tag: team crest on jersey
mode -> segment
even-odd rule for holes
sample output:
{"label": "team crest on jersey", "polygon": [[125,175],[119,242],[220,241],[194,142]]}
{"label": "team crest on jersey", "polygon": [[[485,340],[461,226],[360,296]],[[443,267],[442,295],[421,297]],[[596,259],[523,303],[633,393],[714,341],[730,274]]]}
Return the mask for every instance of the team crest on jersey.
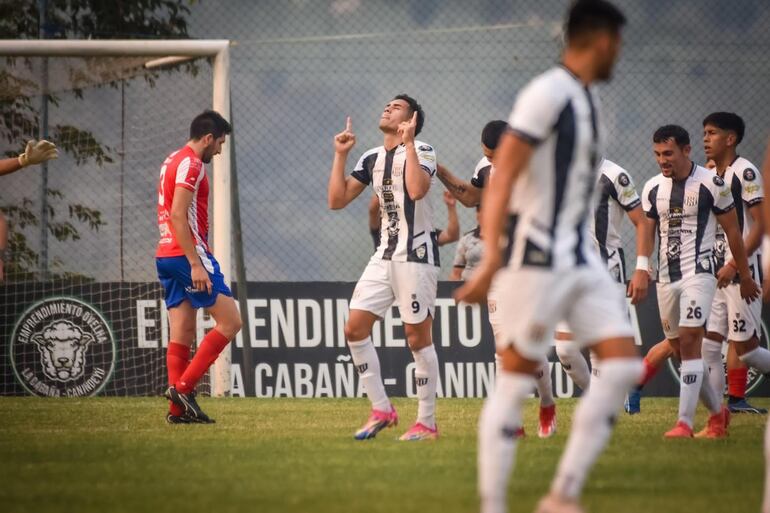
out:
{"label": "team crest on jersey", "polygon": [[628,176],[624,173],[620,173],[618,177],[618,182],[619,182],[621,186],[626,187],[630,184],[630,180]]}
{"label": "team crest on jersey", "polygon": [[425,258],[426,254],[426,249],[424,245],[420,246],[421,247],[416,248],[415,253],[418,259],[422,260]]}
{"label": "team crest on jersey", "polygon": [[427,145],[422,145],[417,149],[420,151],[433,151],[433,149],[431,146]]}
{"label": "team crest on jersey", "polygon": [[717,175],[716,174],[713,178],[713,181],[716,185],[721,187],[725,185],[724,179],[721,177]]}
{"label": "team crest on jersey", "polygon": [[94,307],[78,299],[66,297],[57,297],[40,301],[28,309],[17,322],[10,339],[10,360],[16,379],[31,394],[41,396],[60,396],[79,397],[96,395],[102,390],[111,377],[115,367],[116,351],[114,336],[106,320]]}
{"label": "team crest on jersey", "polygon": [[746,181],[754,181],[756,178],[756,174],[753,169],[748,168],[743,172],[743,176]]}
{"label": "team crest on jersey", "polygon": [[667,247],[667,258],[676,258],[680,255],[681,249],[681,241],[678,239],[669,239]]}

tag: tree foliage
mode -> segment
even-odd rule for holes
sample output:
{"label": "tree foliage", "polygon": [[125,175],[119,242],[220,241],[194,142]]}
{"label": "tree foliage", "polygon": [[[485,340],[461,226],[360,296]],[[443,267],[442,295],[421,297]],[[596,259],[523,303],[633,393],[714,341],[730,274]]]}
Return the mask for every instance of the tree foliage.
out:
{"label": "tree foliage", "polygon": [[[0,0],[0,39],[38,39],[42,33],[48,39],[188,39],[187,17],[193,0],[116,0],[108,2],[100,0]],[[52,109],[60,102],[56,93],[43,90],[30,59],[18,59],[6,57],[6,66],[0,67],[0,144],[6,148],[2,153],[9,157],[22,151],[26,140],[39,137],[41,95],[45,94]],[[6,268],[7,278],[13,280],[31,280],[41,265],[40,256],[31,247],[27,239],[27,230],[40,227],[40,206],[30,197],[14,198],[5,197],[3,209],[10,223],[9,245],[12,257]],[[80,229],[98,230],[106,224],[100,211],[85,205],[68,202],[60,190],[47,189],[47,232],[57,241],[79,240]],[[73,119],[47,128],[50,138],[79,165],[91,162],[101,166],[114,161],[115,150],[102,143],[96,135],[78,126],[78,119]],[[107,85],[116,87],[124,71],[109,68],[107,59],[82,59],[70,64],[67,78],[76,97],[82,98],[82,87]],[[153,71],[141,70],[141,74],[153,86],[155,76]],[[194,74],[198,71],[193,64],[183,66],[183,70]],[[29,191],[30,196],[39,199],[40,191]],[[57,277],[71,277],[69,273],[53,273]],[[41,17],[40,7],[45,5],[45,16]],[[59,265],[56,258],[51,263],[54,269]],[[58,215],[63,207],[65,215]]]}

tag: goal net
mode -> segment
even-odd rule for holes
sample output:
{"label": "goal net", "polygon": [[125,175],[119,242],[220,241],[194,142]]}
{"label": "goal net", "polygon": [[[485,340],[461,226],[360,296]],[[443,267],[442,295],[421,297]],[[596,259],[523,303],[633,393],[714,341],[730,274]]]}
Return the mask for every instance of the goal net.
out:
{"label": "goal net", "polygon": [[[213,108],[229,118],[228,41],[58,41],[54,42],[0,41],[0,75],[0,131],[3,157],[19,155],[28,139],[48,138],[58,145],[59,159],[0,177],[0,208],[8,221],[10,257],[4,266],[4,280],[0,285],[0,393],[51,396],[128,395],[158,395],[166,384],[165,347],[168,343],[168,320],[156,275],[154,255],[157,238],[157,180],[163,159],[186,142],[191,119],[205,109]],[[229,216],[229,154],[226,150],[208,169],[212,181],[214,209],[213,247],[228,280],[230,267]],[[230,390],[229,353],[225,353],[201,388],[204,393],[223,396]],[[197,340],[214,324],[199,312]]]}

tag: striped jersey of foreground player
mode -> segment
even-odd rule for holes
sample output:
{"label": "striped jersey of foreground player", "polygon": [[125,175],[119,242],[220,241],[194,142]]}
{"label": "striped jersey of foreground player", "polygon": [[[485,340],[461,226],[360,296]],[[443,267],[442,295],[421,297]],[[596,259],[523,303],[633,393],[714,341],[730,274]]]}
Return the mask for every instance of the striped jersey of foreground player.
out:
{"label": "striped jersey of foreground player", "polygon": [[[588,233],[590,207],[604,136],[598,95],[593,83],[609,79],[620,47],[620,31],[626,19],[616,7],[602,0],[574,2],[566,18],[566,44],[561,64],[533,79],[518,95],[509,120],[510,127],[495,153],[495,172],[482,205],[485,251],[478,269],[457,293],[457,299],[476,302],[483,300],[493,278],[500,267],[498,307],[503,317],[503,337],[496,349],[502,356],[502,369],[494,391],[485,403],[479,426],[479,487],[482,513],[502,513],[507,510],[506,492],[522,420],[522,405],[534,386],[534,374],[549,346],[546,341],[559,321],[568,322],[577,342],[590,346],[601,363],[602,376],[581,400],[572,424],[572,430],[550,491],[538,505],[538,513],[580,512],[579,498],[589,470],[608,441],[616,415],[628,391],[643,371],[624,308],[624,298],[613,282]],[[506,262],[497,246],[508,218]],[[646,267],[631,279],[644,290],[649,278]]]}

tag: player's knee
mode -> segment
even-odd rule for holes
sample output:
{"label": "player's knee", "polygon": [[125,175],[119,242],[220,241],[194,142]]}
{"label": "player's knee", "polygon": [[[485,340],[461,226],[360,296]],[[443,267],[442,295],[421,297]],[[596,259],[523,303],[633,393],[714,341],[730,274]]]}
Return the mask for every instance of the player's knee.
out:
{"label": "player's knee", "polygon": [[345,324],[344,331],[345,337],[348,342],[355,342],[363,340],[369,336],[364,327],[353,324],[349,321]]}
{"label": "player's knee", "polygon": [[432,343],[429,337],[426,337],[422,334],[418,332],[414,332],[412,333],[406,334],[406,338],[407,344],[411,351],[417,351],[426,347]]}
{"label": "player's knee", "polygon": [[239,314],[235,313],[227,319],[222,322],[218,324],[217,328],[223,335],[232,340],[242,328],[242,320]]}

